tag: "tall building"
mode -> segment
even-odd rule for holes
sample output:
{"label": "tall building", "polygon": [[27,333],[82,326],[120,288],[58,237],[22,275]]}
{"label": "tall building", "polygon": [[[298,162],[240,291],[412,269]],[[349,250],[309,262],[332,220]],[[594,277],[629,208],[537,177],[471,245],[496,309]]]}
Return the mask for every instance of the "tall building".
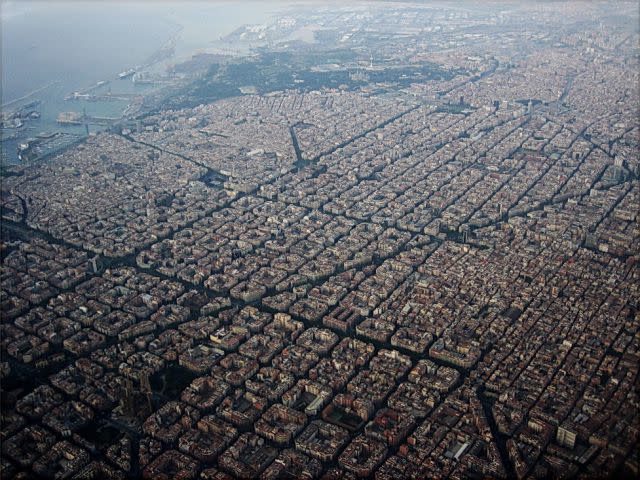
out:
{"label": "tall building", "polygon": [[127,378],[125,385],[125,392],[124,397],[121,401],[121,405],[122,411],[125,416],[130,418],[134,417],[135,413],[134,402],[134,397],[133,384],[131,380]]}
{"label": "tall building", "polygon": [[557,435],[556,439],[560,445],[572,449],[574,448],[577,434],[567,425],[563,425],[558,428]]}

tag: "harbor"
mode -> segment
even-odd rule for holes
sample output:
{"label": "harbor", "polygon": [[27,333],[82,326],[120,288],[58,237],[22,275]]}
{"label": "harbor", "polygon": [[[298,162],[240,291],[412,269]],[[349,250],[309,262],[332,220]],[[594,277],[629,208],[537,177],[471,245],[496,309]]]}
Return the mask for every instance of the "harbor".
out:
{"label": "harbor", "polygon": [[[193,54],[211,46],[192,34],[205,28],[200,11],[177,14],[160,5],[152,16],[146,13],[142,16],[135,8],[124,8],[128,13],[126,19],[101,6],[70,5],[56,11],[53,17],[44,15],[38,8],[30,15],[15,15],[4,24],[3,39],[9,47],[3,60],[2,89],[2,124],[0,128],[1,165],[18,164],[26,159],[38,161],[39,156],[27,155],[19,147],[38,138],[42,132],[65,133],[59,140],[101,131],[113,124],[139,115],[145,99],[154,103],[159,92],[189,81],[191,73],[187,71],[174,71],[173,67],[191,59]],[[206,25],[207,36],[212,39],[230,33],[234,27],[248,20],[247,15],[237,7],[230,17]],[[59,41],[51,42],[42,35],[52,24],[65,22],[71,16],[78,16],[84,31],[66,30]],[[256,9],[253,20],[260,21],[269,14],[266,9]],[[38,107],[28,112],[29,103],[39,101]],[[80,119],[86,107],[86,118]],[[94,34],[86,35],[85,30]]]}

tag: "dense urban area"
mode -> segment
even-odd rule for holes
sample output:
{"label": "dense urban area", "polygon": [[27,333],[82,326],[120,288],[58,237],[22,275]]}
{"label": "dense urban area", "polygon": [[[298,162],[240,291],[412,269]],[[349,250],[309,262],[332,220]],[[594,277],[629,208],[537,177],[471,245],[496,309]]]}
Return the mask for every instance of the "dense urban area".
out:
{"label": "dense urban area", "polygon": [[[234,34],[243,39],[273,35],[258,56],[214,64],[168,100],[51,158],[4,169],[2,181],[1,365],[1,477],[79,479],[376,478],[623,478],[638,475],[640,327],[638,22],[637,3],[528,3],[484,5],[339,7],[281,16],[274,25],[244,27]],[[223,71],[240,85],[212,99]],[[315,41],[287,40],[294,30]],[[284,86],[268,87],[274,74]]]}

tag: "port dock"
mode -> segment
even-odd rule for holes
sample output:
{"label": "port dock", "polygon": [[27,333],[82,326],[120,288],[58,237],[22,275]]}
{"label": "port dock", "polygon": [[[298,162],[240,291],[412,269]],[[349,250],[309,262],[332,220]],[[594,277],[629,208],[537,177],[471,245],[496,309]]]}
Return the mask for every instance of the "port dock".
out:
{"label": "port dock", "polygon": [[57,123],[64,125],[81,125],[85,124],[102,125],[107,126],[116,121],[121,119],[118,117],[106,117],[92,116],[77,112],[61,112],[56,119]]}

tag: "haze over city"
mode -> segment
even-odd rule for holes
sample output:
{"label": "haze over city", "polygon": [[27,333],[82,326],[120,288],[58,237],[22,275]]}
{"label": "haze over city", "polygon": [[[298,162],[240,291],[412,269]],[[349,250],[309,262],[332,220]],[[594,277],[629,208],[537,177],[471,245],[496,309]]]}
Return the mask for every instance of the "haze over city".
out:
{"label": "haze over city", "polygon": [[638,477],[640,329],[639,7],[637,2],[471,2],[282,2],[0,2],[2,29],[0,211],[0,479],[17,479],[459,479],[634,478]]}

